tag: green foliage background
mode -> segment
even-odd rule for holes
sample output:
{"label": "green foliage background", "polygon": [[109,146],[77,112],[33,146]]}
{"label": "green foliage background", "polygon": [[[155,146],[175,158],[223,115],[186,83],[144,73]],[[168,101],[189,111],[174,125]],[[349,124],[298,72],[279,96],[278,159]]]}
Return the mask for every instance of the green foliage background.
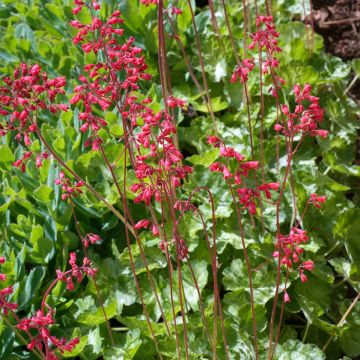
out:
{"label": "green foliage background", "polygon": [[[325,53],[321,36],[315,35],[313,52],[307,48],[305,25],[292,19],[303,13],[300,2],[293,0],[273,1],[275,17],[283,51],[279,58],[286,91],[279,97],[284,102],[294,83],[310,83],[327,114],[323,126],[332,132],[326,140],[307,139],[294,160],[293,176],[299,211],[303,209],[309,193],[325,194],[328,200],[321,211],[310,209],[303,223],[312,239],[305,249],[317,265],[306,284],[302,284],[295,274],[291,274],[289,292],[292,302],[285,306],[285,321],[276,355],[276,359],[326,359],[321,349],[331,335],[335,337],[326,354],[328,359],[353,358],[360,355],[360,303],[341,327],[336,325],[360,289],[359,166],[353,165],[357,132],[356,105],[343,93],[348,83],[351,65]],[[54,185],[59,169],[52,159],[46,160],[40,170],[31,162],[25,174],[10,166],[22,151],[11,136],[0,138],[0,251],[8,260],[2,271],[8,274],[7,284],[14,284],[13,301],[18,302],[21,316],[33,313],[39,306],[43,292],[54,278],[56,269],[65,270],[69,252],[77,250],[80,245],[68,205],[60,200],[59,188]],[[49,304],[56,309],[57,325],[52,329],[55,334],[68,337],[81,336],[81,341],[73,353],[63,357],[78,356],[82,359],[156,359],[157,355],[148,331],[130,269],[123,225],[93,196],[87,193],[76,201],[76,211],[84,231],[98,233],[104,241],[90,250],[99,270],[98,280],[115,336],[116,348],[111,347],[93,285],[85,282],[72,293],[66,292],[64,285],[58,285],[52,293]],[[201,185],[208,185],[215,194],[221,290],[230,351],[234,359],[251,359],[251,318],[247,279],[235,215],[225,183],[206,168],[219,156],[206,145],[206,137],[213,133],[213,124],[186,69],[184,60],[175,41],[169,37],[166,46],[174,95],[193,103],[198,115],[191,119],[177,113],[180,148],[196,169],[184,186],[188,192]],[[37,0],[19,1],[2,0],[0,8],[0,76],[10,73],[19,62],[38,63],[52,76],[66,75],[70,94],[83,65],[92,59],[70,41],[74,30],[67,24],[73,19],[71,2],[57,0],[49,2]],[[209,9],[205,7],[197,11],[196,19],[220,135],[229,144],[245,155],[250,155],[248,127],[241,84],[230,84],[229,79],[235,64],[222,12],[217,14],[225,50],[221,49],[212,30]],[[84,148],[85,139],[79,131],[78,110],[74,108],[59,118],[49,114],[43,117],[42,132],[59,155],[113,204],[121,203],[111,178],[99,155]],[[154,80],[150,88],[142,90],[154,98],[152,106],[159,109],[162,105],[157,65],[157,25],[156,8],[141,6],[134,0],[104,1],[102,14],[109,14],[117,7],[122,11],[127,35],[135,36],[137,45],[143,48]],[[183,223],[183,235],[190,247],[190,257],[201,288],[207,317],[211,327],[212,307],[211,266],[199,220],[188,217]],[[270,262],[254,276],[257,319],[262,345],[266,347],[269,320],[276,277],[275,263]],[[198,304],[198,296],[190,275],[185,272],[185,294],[192,311],[189,317],[189,340],[192,359],[210,359],[211,355],[203,330]],[[253,267],[259,266],[270,258],[273,250],[274,212],[268,207],[265,212],[266,233],[255,231],[248,220],[245,226],[247,245]],[[137,248],[133,245],[138,274],[163,355],[170,359],[176,358],[175,342],[167,337],[150,287]],[[158,247],[158,240],[145,233],[142,239],[151,269],[166,312],[170,317],[169,282],[165,259]],[[266,97],[266,168],[269,182],[277,179],[275,151],[276,139],[273,129],[277,110],[270,97]],[[178,5],[183,11],[177,22],[179,33],[199,80],[200,66],[195,46],[190,13],[184,0],[180,0]],[[3,320],[0,324],[0,359],[34,359]],[[241,1],[230,0],[228,7],[232,27],[240,53],[242,48],[243,26]],[[253,127],[258,133],[260,124],[258,75],[254,72],[249,82]],[[104,133],[105,150],[110,159],[116,159],[123,145],[116,145],[111,135]],[[292,223],[292,199],[289,191],[281,214],[284,230]],[[117,114],[109,112],[105,115],[112,135],[121,136],[122,128]],[[197,195],[196,200],[210,225],[211,213],[207,198]],[[138,205],[131,205],[139,220],[147,216],[146,209]],[[280,158],[280,175],[285,170],[286,158]],[[33,148],[38,150],[42,146],[35,141]],[[255,136],[255,149],[260,146]],[[123,173],[119,162],[119,177]]]}

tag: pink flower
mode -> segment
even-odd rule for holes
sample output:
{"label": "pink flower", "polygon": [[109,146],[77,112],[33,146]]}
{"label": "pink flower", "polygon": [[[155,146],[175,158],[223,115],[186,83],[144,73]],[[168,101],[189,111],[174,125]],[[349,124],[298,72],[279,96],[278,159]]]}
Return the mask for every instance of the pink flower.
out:
{"label": "pink flower", "polygon": [[321,204],[326,202],[326,197],[324,196],[320,196],[315,193],[312,193],[308,201],[309,203],[314,205],[317,208],[321,208]]}
{"label": "pink flower", "polygon": [[[49,327],[55,323],[53,316],[54,310],[49,308],[49,312],[45,315],[41,310],[37,311],[35,315],[28,318],[23,318],[20,322],[16,327],[21,330],[27,332],[32,329],[37,332],[34,339],[29,342],[28,346],[27,346],[29,350],[33,350],[36,346],[39,349],[45,349],[44,352],[46,359],[52,360],[56,360],[58,357],[55,355],[54,350],[57,349],[63,354],[65,350],[72,351],[75,346],[79,341],[78,337],[72,340],[68,341],[64,338],[59,339],[51,334]],[[54,349],[50,349],[50,344],[56,348]]]}
{"label": "pink flower", "polygon": [[329,132],[326,130],[318,129],[320,130],[313,130],[310,132],[310,136],[319,136],[323,138],[327,138]]}
{"label": "pink flower", "polygon": [[289,303],[291,300],[287,292],[286,291],[285,289],[284,294],[284,301],[285,303]]}
{"label": "pink flower", "polygon": [[223,166],[223,173],[224,179],[228,179],[232,177],[232,174],[231,173],[226,166]]}
{"label": "pink flower", "polygon": [[86,235],[83,240],[84,244],[85,247],[88,248],[89,244],[95,244],[97,242],[101,241],[100,235],[99,237],[98,235],[91,233],[90,233]]}
{"label": "pink flower", "polygon": [[169,96],[167,100],[167,104],[170,108],[174,108],[178,106],[179,107],[183,107],[186,103],[186,102],[180,99],[176,98],[172,96]]}
{"label": "pink flower", "polygon": [[134,225],[134,228],[138,230],[144,228],[144,229],[148,228],[151,223],[149,220],[144,219],[142,220],[141,220]]}
{"label": "pink flower", "polygon": [[302,266],[305,270],[309,270],[310,271],[314,269],[314,265],[313,261],[306,261],[304,262],[303,262]]}
{"label": "pink flower", "polygon": [[288,115],[289,115],[290,111],[289,113],[289,109],[287,105],[281,105],[281,110],[283,114]]}
{"label": "pink flower", "polygon": [[218,137],[214,136],[208,136],[207,141],[208,144],[211,144],[215,146],[220,144],[221,142],[221,141]]}
{"label": "pink flower", "polygon": [[158,227],[154,224],[153,224],[151,228],[152,232],[154,236],[158,236],[160,232],[159,231]]}
{"label": "pink flower", "polygon": [[209,167],[209,168],[211,172],[222,172],[223,170],[223,164],[219,162],[216,162],[212,164]]}
{"label": "pink flower", "polygon": [[300,278],[303,283],[308,281],[308,279],[306,275],[305,275],[303,271],[300,271],[299,274]]}
{"label": "pink flower", "polygon": [[172,6],[171,10],[171,14],[174,15],[178,15],[182,14],[182,10],[174,6]]}

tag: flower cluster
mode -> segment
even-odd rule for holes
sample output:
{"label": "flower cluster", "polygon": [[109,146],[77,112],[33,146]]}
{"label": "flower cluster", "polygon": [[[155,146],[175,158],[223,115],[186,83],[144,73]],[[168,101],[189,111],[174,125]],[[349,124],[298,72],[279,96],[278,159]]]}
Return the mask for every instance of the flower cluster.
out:
{"label": "flower cluster", "polygon": [[[46,315],[40,310],[33,316],[29,318],[24,318],[16,327],[21,330],[27,332],[31,329],[37,330],[37,335],[30,342],[27,347],[30,351],[36,348],[40,350],[46,354],[46,359],[51,360],[57,360],[58,358],[54,352],[55,350],[59,350],[62,354],[66,351],[72,351],[75,346],[79,343],[79,338],[75,338],[69,341],[64,338],[59,339],[55,336],[51,335],[49,328],[51,325],[55,324],[54,315],[54,310],[50,308]],[[55,349],[49,349],[50,343]]]}
{"label": "flower cluster", "polygon": [[265,58],[261,60],[261,70],[263,74],[271,74],[273,84],[269,90],[271,94],[276,98],[278,94],[278,91],[285,82],[276,72],[279,66],[279,62],[277,58],[276,59],[276,54],[282,51],[278,44],[278,40],[279,34],[276,30],[274,22],[272,16],[261,16],[263,15],[257,17],[256,22],[257,31],[250,35],[252,40],[248,48],[252,50],[257,46],[259,53],[265,50]]}
{"label": "flower cluster", "polygon": [[[311,95],[311,86],[308,84],[304,84],[303,90],[298,84],[294,85],[294,90],[296,106],[292,113],[287,105],[282,105],[281,110],[287,119],[285,125],[276,124],[274,128],[276,132],[281,132],[286,136],[291,137],[299,133],[303,135],[318,136],[325,138],[329,135],[327,130],[318,129],[318,125],[323,120],[324,110],[319,105],[319,98]],[[310,105],[304,107],[304,101],[310,102]]]}
{"label": "flower cluster", "polygon": [[158,0],[140,0],[141,4],[145,5],[146,6],[152,5],[156,5],[158,4]]}
{"label": "flower cluster", "polygon": [[244,83],[248,81],[248,77],[249,73],[253,70],[254,66],[254,60],[252,59],[243,59],[241,65],[236,66],[235,70],[232,75],[230,81],[232,83],[234,83],[239,80],[241,82],[239,83]]}
{"label": "flower cluster", "polygon": [[[7,315],[9,311],[13,311],[17,309],[17,304],[15,303],[11,303],[7,301],[7,296],[11,295],[13,291],[13,287],[11,285],[0,290],[0,308],[5,313],[3,314]],[[6,274],[0,273],[0,282],[5,281],[6,281]],[[4,264],[6,260],[2,255],[0,258],[0,265]]]}
{"label": "flower cluster", "polygon": [[[41,310],[37,311],[35,315],[28,318],[22,319],[16,327],[28,333],[31,328],[37,331],[35,338],[31,337],[31,341],[28,345],[29,350],[37,349],[44,353],[47,359],[52,360],[57,360],[58,358],[55,353],[55,349],[63,353],[68,350],[70,353],[79,342],[79,338],[75,338],[69,341],[64,338],[58,338],[52,335],[49,328],[55,323],[54,317],[55,311],[49,307],[46,316],[44,310],[44,306],[47,295],[45,295],[43,301]],[[55,286],[57,282],[61,281],[66,283],[66,288],[70,291],[74,290],[73,277],[79,282],[81,282],[85,274],[91,277],[95,276],[97,269],[92,267],[92,263],[88,258],[84,257],[82,265],[80,266],[76,264],[76,255],[73,251],[70,255],[69,265],[70,263],[72,269],[65,272],[57,270],[57,277],[46,293],[48,295],[50,289]],[[100,238],[96,235],[92,234],[88,234],[86,238],[91,242],[98,241]]]}
{"label": "flower cluster", "polygon": [[[79,31],[73,39],[74,44],[81,44],[84,52],[102,53],[104,61],[100,61],[95,64],[88,64],[84,66],[84,73],[79,78],[81,84],[74,89],[74,94],[70,102],[71,106],[82,102],[84,110],[79,117],[84,123],[80,129],[83,133],[90,130],[90,136],[85,145],[92,146],[92,150],[97,150],[102,142],[97,133],[101,127],[107,126],[106,121],[95,113],[99,111],[104,111],[113,106],[117,107],[124,120],[130,120],[135,126],[139,107],[136,96],[130,93],[139,89],[139,82],[143,80],[150,80],[151,76],[146,73],[147,65],[141,55],[142,49],[133,45],[136,38],[130,37],[120,45],[118,39],[123,35],[124,29],[118,27],[123,23],[120,11],[115,11],[105,22],[93,16],[91,24],[84,24],[75,20],[70,24]],[[75,11],[75,15],[85,6],[91,9],[95,6],[81,2],[78,2],[80,9]]]}
{"label": "flower cluster", "polygon": [[71,183],[70,179],[66,178],[64,173],[61,171],[59,174],[59,178],[55,179],[55,184],[57,185],[61,185],[61,188],[63,192],[61,196],[62,200],[65,200],[69,198],[69,197],[73,197],[83,193],[82,192],[81,187],[83,187],[84,185],[83,181],[79,181],[74,184]]}
{"label": "flower cluster", "polygon": [[308,201],[309,204],[313,204],[316,208],[320,209],[322,204],[326,202],[326,197],[324,196],[320,196],[315,193],[312,193]]}
{"label": "flower cluster", "polygon": [[173,97],[175,96],[170,95],[167,99],[167,105],[171,108],[179,107],[181,108],[185,106],[186,102],[184,100],[177,98]]}
{"label": "flower cluster", "polygon": [[[23,153],[22,157],[14,162],[13,163],[12,165],[15,167],[20,168],[22,172],[25,172],[26,168],[26,163],[32,158],[33,152],[31,151],[25,151],[27,152]],[[43,163],[43,160],[48,158],[49,156],[50,155],[46,152],[42,152],[42,153],[37,154],[35,158],[36,158],[36,167],[38,168],[42,167]]]}
{"label": "flower cluster", "polygon": [[276,30],[273,20],[273,16],[265,16],[259,15],[256,20],[256,28],[257,28],[256,32],[250,35],[252,40],[251,44],[247,47],[250,49],[254,49],[256,45],[260,50],[265,49],[267,53],[271,55],[281,52],[281,48],[278,45],[278,38],[280,34]]}
{"label": "flower cluster", "polygon": [[[147,108],[140,115],[145,123],[136,137],[137,144],[147,150],[147,155],[137,155],[135,162],[135,172],[137,179],[141,181],[136,183],[131,186],[131,192],[139,193],[134,201],[137,202],[143,202],[148,206],[153,197],[157,201],[161,201],[165,193],[169,193],[169,180],[172,187],[176,188],[181,185],[181,179],[184,179],[188,174],[192,172],[192,167],[181,164],[183,157],[179,150],[175,147],[173,135],[176,133],[176,129],[169,114],[164,111],[155,114],[151,109]],[[143,182],[147,178],[150,182]],[[177,100],[178,106],[182,105]]]}
{"label": "flower cluster", "polygon": [[[64,88],[66,81],[64,77],[58,77],[49,79],[47,74],[41,70],[40,65],[27,66],[26,64],[21,64],[14,72],[12,78],[8,77],[4,77],[0,83],[0,115],[4,117],[4,120],[0,122],[0,136],[4,136],[10,132],[14,132],[16,140],[28,148],[32,143],[32,135],[38,131],[38,126],[35,118],[32,114],[38,111],[48,110],[53,113],[60,111],[67,111],[68,105],[54,103],[55,99],[58,94],[64,94]],[[33,151],[26,151],[21,157],[13,163],[13,166],[20,168],[22,172],[25,172],[27,162],[34,156]],[[43,160],[49,156],[47,152],[43,152],[35,155],[37,168],[41,167]]]}
{"label": "flower cluster", "polygon": [[175,245],[175,248],[177,253],[180,260],[186,260],[188,255],[189,250],[188,247],[185,242],[182,238],[172,239],[171,243],[164,241],[165,240],[160,241],[159,246],[163,253],[169,255],[169,245]]}
{"label": "flower cluster", "polygon": [[270,190],[274,191],[278,191],[279,187],[279,183],[266,183],[253,188],[255,189],[247,188],[240,188],[236,189],[237,195],[238,193],[239,202],[243,205],[244,209],[248,209],[249,213],[253,215],[257,213],[255,199],[261,199],[261,192],[263,192],[267,199],[271,199],[271,195]]}
{"label": "flower cluster", "polygon": [[[4,77],[0,84],[0,115],[6,116],[5,122],[0,124],[0,135],[4,135],[10,131],[16,132],[15,138],[26,146],[31,145],[31,138],[30,134],[36,132],[37,128],[35,121],[30,117],[38,110],[49,110],[53,113],[60,111],[66,111],[69,107],[64,104],[54,104],[55,97],[59,94],[64,94],[64,88],[67,80],[63,77],[58,77],[49,79],[47,74],[37,64],[30,67],[25,64],[21,64],[14,72],[12,78],[8,77]],[[49,106],[48,102],[52,103]]]}
{"label": "flower cluster", "polygon": [[[101,53],[104,60],[96,63],[85,65],[84,74],[79,77],[81,84],[75,88],[74,95],[70,101],[71,105],[77,105],[81,103],[84,109],[80,114],[79,119],[84,122],[79,131],[90,134],[85,144],[96,151],[100,146],[102,141],[98,135],[100,128],[108,126],[98,113],[115,106],[122,119],[124,132],[124,140],[127,144],[131,162],[138,181],[132,184],[130,190],[136,194],[134,202],[149,205],[153,199],[158,202],[174,194],[174,189],[180,186],[183,179],[192,171],[191,167],[182,164],[183,156],[175,145],[176,128],[170,115],[166,110],[155,112],[147,106],[153,100],[149,98],[142,99],[136,92],[139,88],[140,81],[147,81],[151,79],[150,75],[146,73],[147,65],[144,58],[141,54],[142,50],[134,45],[135,38],[131,37],[119,44],[123,31],[119,26],[123,22],[120,11],[115,11],[105,22],[93,16],[90,24],[84,24],[75,20],[70,23],[78,31],[73,40],[75,44],[80,44],[85,52]],[[159,228],[148,220],[141,220],[134,226],[135,230],[146,229],[150,227],[154,236],[159,235]],[[166,100],[166,108],[184,107],[186,101],[170,96]],[[76,1],[77,6],[73,11],[75,15],[86,7],[90,9],[93,14],[95,9],[91,3]],[[183,242],[179,241],[180,257],[186,256],[186,247]],[[73,189],[70,183],[62,183],[65,197],[69,195],[69,188]],[[174,16],[182,13],[179,9],[172,7],[171,11]],[[142,1],[146,5],[158,2],[152,1]]]}
{"label": "flower cluster", "polygon": [[[236,160],[236,167],[235,171],[231,172],[228,166],[221,162],[215,162],[209,166],[210,171],[224,174],[223,177],[226,181],[233,181],[232,185],[237,186],[241,185],[243,183],[243,179],[247,177],[250,170],[256,170],[259,165],[259,161],[244,161],[245,157],[234,149],[225,145],[223,141],[217,137],[213,136],[209,136],[207,142],[215,147],[220,148],[220,157],[224,158],[228,160],[232,158]],[[264,193],[267,199],[271,199],[271,195],[270,191],[278,191],[279,187],[279,183],[264,183],[254,188],[242,187],[236,189],[239,201],[243,208],[249,210],[250,214],[256,214],[256,206],[255,199],[260,199],[262,191]]]}
{"label": "flower cluster", "polygon": [[90,234],[86,234],[86,235],[83,239],[83,243],[85,248],[88,248],[90,244],[95,244],[101,240],[100,236],[96,235],[98,234],[88,233]]}
{"label": "flower cluster", "polygon": [[76,253],[72,252],[70,255],[69,265],[70,264],[72,269],[65,272],[60,271],[62,270],[57,270],[57,279],[61,281],[66,282],[66,286],[67,290],[72,291],[74,288],[73,278],[75,278],[79,284],[81,282],[85,274],[93,278],[98,270],[92,266],[92,262],[86,257],[83,258],[83,264],[80,266],[76,264]]}
{"label": "flower cluster", "polygon": [[[293,263],[299,263],[300,259],[300,255],[305,251],[301,247],[302,244],[308,242],[309,238],[306,231],[299,228],[291,228],[289,235],[279,235],[275,246],[276,250],[273,254],[274,258],[279,258],[280,263],[288,269],[293,269]],[[304,273],[305,270],[309,271],[313,270],[314,266],[313,262],[309,260],[302,263],[297,267],[301,281],[303,282],[307,281],[307,277]]]}

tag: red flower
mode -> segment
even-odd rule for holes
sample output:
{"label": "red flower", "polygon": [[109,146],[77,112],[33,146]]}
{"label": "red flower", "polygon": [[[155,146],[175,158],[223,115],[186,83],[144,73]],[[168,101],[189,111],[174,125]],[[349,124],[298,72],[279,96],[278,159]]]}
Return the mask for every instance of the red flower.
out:
{"label": "red flower", "polygon": [[146,229],[150,226],[151,222],[148,220],[144,219],[142,220],[141,220],[135,224],[134,228],[138,230],[144,228],[142,229]]}
{"label": "red flower", "polygon": [[[18,305],[15,303],[11,303],[7,301],[7,296],[12,294],[13,290],[13,286],[9,286],[0,290],[0,310],[1,308],[6,316],[10,310],[11,311],[16,310],[16,309]],[[5,281],[6,279],[6,274],[0,274],[0,281]],[[4,257],[0,257],[0,264],[4,264],[5,263],[5,259]]]}

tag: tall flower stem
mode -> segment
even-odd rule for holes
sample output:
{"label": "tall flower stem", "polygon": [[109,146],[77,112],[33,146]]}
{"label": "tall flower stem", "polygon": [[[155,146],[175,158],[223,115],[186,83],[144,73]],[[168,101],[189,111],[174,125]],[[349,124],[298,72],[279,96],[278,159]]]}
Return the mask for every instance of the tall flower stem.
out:
{"label": "tall flower stem", "polygon": [[[139,248],[141,257],[144,264],[149,281],[151,287],[160,310],[167,331],[168,337],[171,334],[164,312],[161,302],[157,293],[155,283],[150,271],[142,245],[136,230],[134,228],[136,242]],[[120,197],[120,199],[124,199],[124,192],[122,192],[113,169],[107,158],[102,145],[99,146],[99,147],[106,165],[110,171],[111,175]],[[124,205],[124,212],[127,216],[131,223],[133,228],[134,222],[130,213],[127,206],[127,202]]]}
{"label": "tall flower stem", "polygon": [[211,117],[213,122],[214,130],[216,134],[218,133],[216,121],[213,110],[212,106],[210,93],[205,70],[205,66],[202,54],[201,44],[196,24],[194,12],[192,8],[191,0],[187,0],[191,15],[192,23],[194,31],[195,39],[197,50],[199,60],[201,68],[201,72],[204,86],[206,94],[208,104],[210,111]]}
{"label": "tall flower stem", "polygon": [[[118,211],[99,193],[89,184],[83,179],[64,162],[60,157],[52,148],[47,142],[43,136],[40,130],[37,128],[36,132],[44,146],[60,165],[70,174],[77,180],[83,182],[85,188],[86,188],[99,200],[125,225],[132,234],[135,234],[134,230],[131,225],[126,222],[124,216]],[[33,119],[32,124],[37,125]]]}
{"label": "tall flower stem", "polygon": [[[91,275],[94,284],[98,299],[102,312],[104,316],[105,322],[109,336],[112,346],[115,346],[115,344],[110,324],[105,310],[103,298],[102,298],[96,279],[95,274]],[[76,215],[75,208],[75,207],[72,199],[70,195],[69,200],[71,207],[72,212],[74,219],[75,224],[75,228],[80,239],[82,243],[85,256],[87,256],[87,250],[84,244],[84,240],[80,227],[79,222]]]}
{"label": "tall flower stem", "polygon": [[[278,199],[276,205],[276,217],[277,235],[277,239],[280,235],[280,206],[281,202],[285,189],[287,180],[290,170],[291,164],[293,157],[298,150],[303,140],[303,136],[302,136],[294,150],[292,152],[293,137],[291,137],[288,143],[288,157],[287,164],[284,177],[281,186]],[[278,299],[280,283],[281,279],[281,260],[279,255],[277,263],[277,275],[275,292],[273,305],[272,310],[270,323],[269,342],[268,359],[271,360],[273,353],[272,348],[274,325],[275,318]]]}
{"label": "tall flower stem", "polygon": [[252,280],[252,273],[251,266],[246,246],[241,214],[239,207],[238,207],[234,191],[230,182],[228,182],[228,187],[229,187],[233,202],[235,204],[237,215],[237,217],[240,233],[242,244],[243,252],[247,269],[248,279],[249,282],[250,300],[252,318],[253,332],[253,340],[255,355],[256,360],[260,359],[259,358],[257,339],[257,329],[255,309],[254,290]]}

